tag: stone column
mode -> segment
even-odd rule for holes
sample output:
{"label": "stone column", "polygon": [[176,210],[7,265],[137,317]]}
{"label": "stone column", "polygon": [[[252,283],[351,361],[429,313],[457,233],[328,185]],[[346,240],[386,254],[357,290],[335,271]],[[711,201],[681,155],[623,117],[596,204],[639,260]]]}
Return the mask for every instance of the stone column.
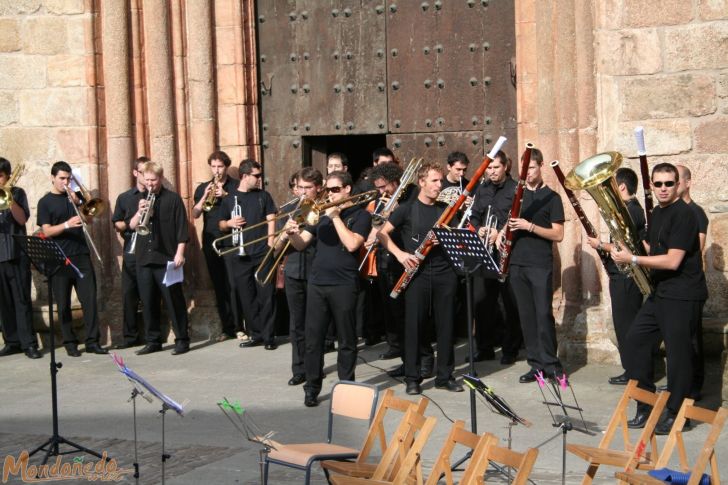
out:
{"label": "stone column", "polygon": [[170,40],[170,14],[167,2],[156,0],[142,0],[144,47],[144,71],[146,75],[146,85],[149,138],[149,156],[163,166],[166,179],[174,189],[178,189],[177,151],[175,125],[174,78],[172,68],[172,48]]}

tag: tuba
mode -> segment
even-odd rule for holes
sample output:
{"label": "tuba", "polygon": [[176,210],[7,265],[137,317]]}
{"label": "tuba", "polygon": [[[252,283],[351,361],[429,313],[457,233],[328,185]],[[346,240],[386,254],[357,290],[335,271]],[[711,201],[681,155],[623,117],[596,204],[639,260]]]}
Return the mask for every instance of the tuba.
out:
{"label": "tuba", "polygon": [[[622,163],[622,155],[617,152],[604,152],[596,155],[583,161],[568,174],[565,181],[565,186],[571,190],[586,190],[592,197],[596,203],[603,218],[606,222],[613,242],[619,246],[626,247],[635,255],[646,255],[643,245],[640,243],[636,228],[625,204],[620,195],[614,174]],[[620,270],[633,278],[643,295],[650,295],[653,290],[649,274],[645,268],[637,265],[618,265]]]}
{"label": "tuba", "polygon": [[10,208],[13,202],[12,189],[17,183],[17,180],[23,175],[25,168],[24,164],[21,163],[12,173],[12,175],[4,186],[0,187],[0,211],[2,211]]}

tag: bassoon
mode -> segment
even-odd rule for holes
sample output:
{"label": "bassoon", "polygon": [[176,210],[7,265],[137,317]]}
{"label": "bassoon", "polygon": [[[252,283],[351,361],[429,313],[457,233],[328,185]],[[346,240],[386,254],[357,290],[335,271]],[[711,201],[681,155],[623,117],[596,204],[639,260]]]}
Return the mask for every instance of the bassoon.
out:
{"label": "bassoon", "polygon": [[[565,186],[565,177],[559,165],[559,161],[554,159],[550,164],[554,171],[570,202],[588,236],[592,238],[598,238],[598,233],[587,217],[574,192]],[[606,270],[609,259],[608,254],[602,250],[596,250]]]}
{"label": "bassoon", "polygon": [[[520,168],[518,184],[509,214],[508,219],[520,217],[524,189],[528,172],[533,144],[527,142],[526,148],[521,158],[522,163]],[[500,247],[499,276],[500,282],[505,281],[509,269],[514,233],[510,228],[506,220],[506,229],[502,246]]]}
{"label": "bassoon", "polygon": [[[442,227],[447,225],[454,217],[467,198],[476,187],[491,162],[506,141],[506,137],[501,136],[496,142],[491,151],[487,154],[469,182],[462,192],[458,199],[447,207],[433,227],[433,229]],[[421,263],[426,257],[432,249],[435,239],[434,231],[430,230],[424,239],[415,251],[415,255],[418,261],[414,268],[406,268],[391,292],[389,297],[397,298],[402,291],[406,288],[418,270]]]}
{"label": "bassoon", "polygon": [[634,130],[636,140],[638,148],[638,152],[640,163],[641,175],[645,201],[646,226],[649,227],[651,219],[651,214],[654,208],[650,181],[651,179],[649,172],[649,168],[646,155],[644,136],[644,130],[642,126],[637,126]]}

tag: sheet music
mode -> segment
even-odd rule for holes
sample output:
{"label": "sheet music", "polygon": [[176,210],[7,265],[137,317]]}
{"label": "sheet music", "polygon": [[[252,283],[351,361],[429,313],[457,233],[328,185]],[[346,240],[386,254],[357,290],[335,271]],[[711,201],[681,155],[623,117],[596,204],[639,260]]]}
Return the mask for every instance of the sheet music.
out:
{"label": "sheet music", "polygon": [[168,287],[177,283],[180,283],[184,281],[184,272],[183,270],[184,264],[179,267],[175,267],[174,261],[169,261],[167,264],[166,271],[163,279],[163,283]]}

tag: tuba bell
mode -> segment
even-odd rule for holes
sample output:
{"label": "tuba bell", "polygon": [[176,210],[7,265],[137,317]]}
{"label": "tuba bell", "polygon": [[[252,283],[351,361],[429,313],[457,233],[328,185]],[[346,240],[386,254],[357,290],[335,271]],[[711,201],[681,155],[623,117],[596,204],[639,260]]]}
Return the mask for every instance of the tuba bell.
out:
{"label": "tuba bell", "polygon": [[[568,174],[565,180],[566,187],[572,190],[586,190],[592,197],[596,203],[603,218],[606,222],[613,242],[619,246],[628,248],[630,252],[638,256],[646,254],[643,246],[640,242],[636,228],[625,204],[620,195],[614,174],[622,163],[622,155],[617,152],[605,152],[593,156],[583,161]],[[644,296],[650,295],[653,290],[648,271],[642,266],[625,264],[618,266],[621,271],[631,276]]]}

